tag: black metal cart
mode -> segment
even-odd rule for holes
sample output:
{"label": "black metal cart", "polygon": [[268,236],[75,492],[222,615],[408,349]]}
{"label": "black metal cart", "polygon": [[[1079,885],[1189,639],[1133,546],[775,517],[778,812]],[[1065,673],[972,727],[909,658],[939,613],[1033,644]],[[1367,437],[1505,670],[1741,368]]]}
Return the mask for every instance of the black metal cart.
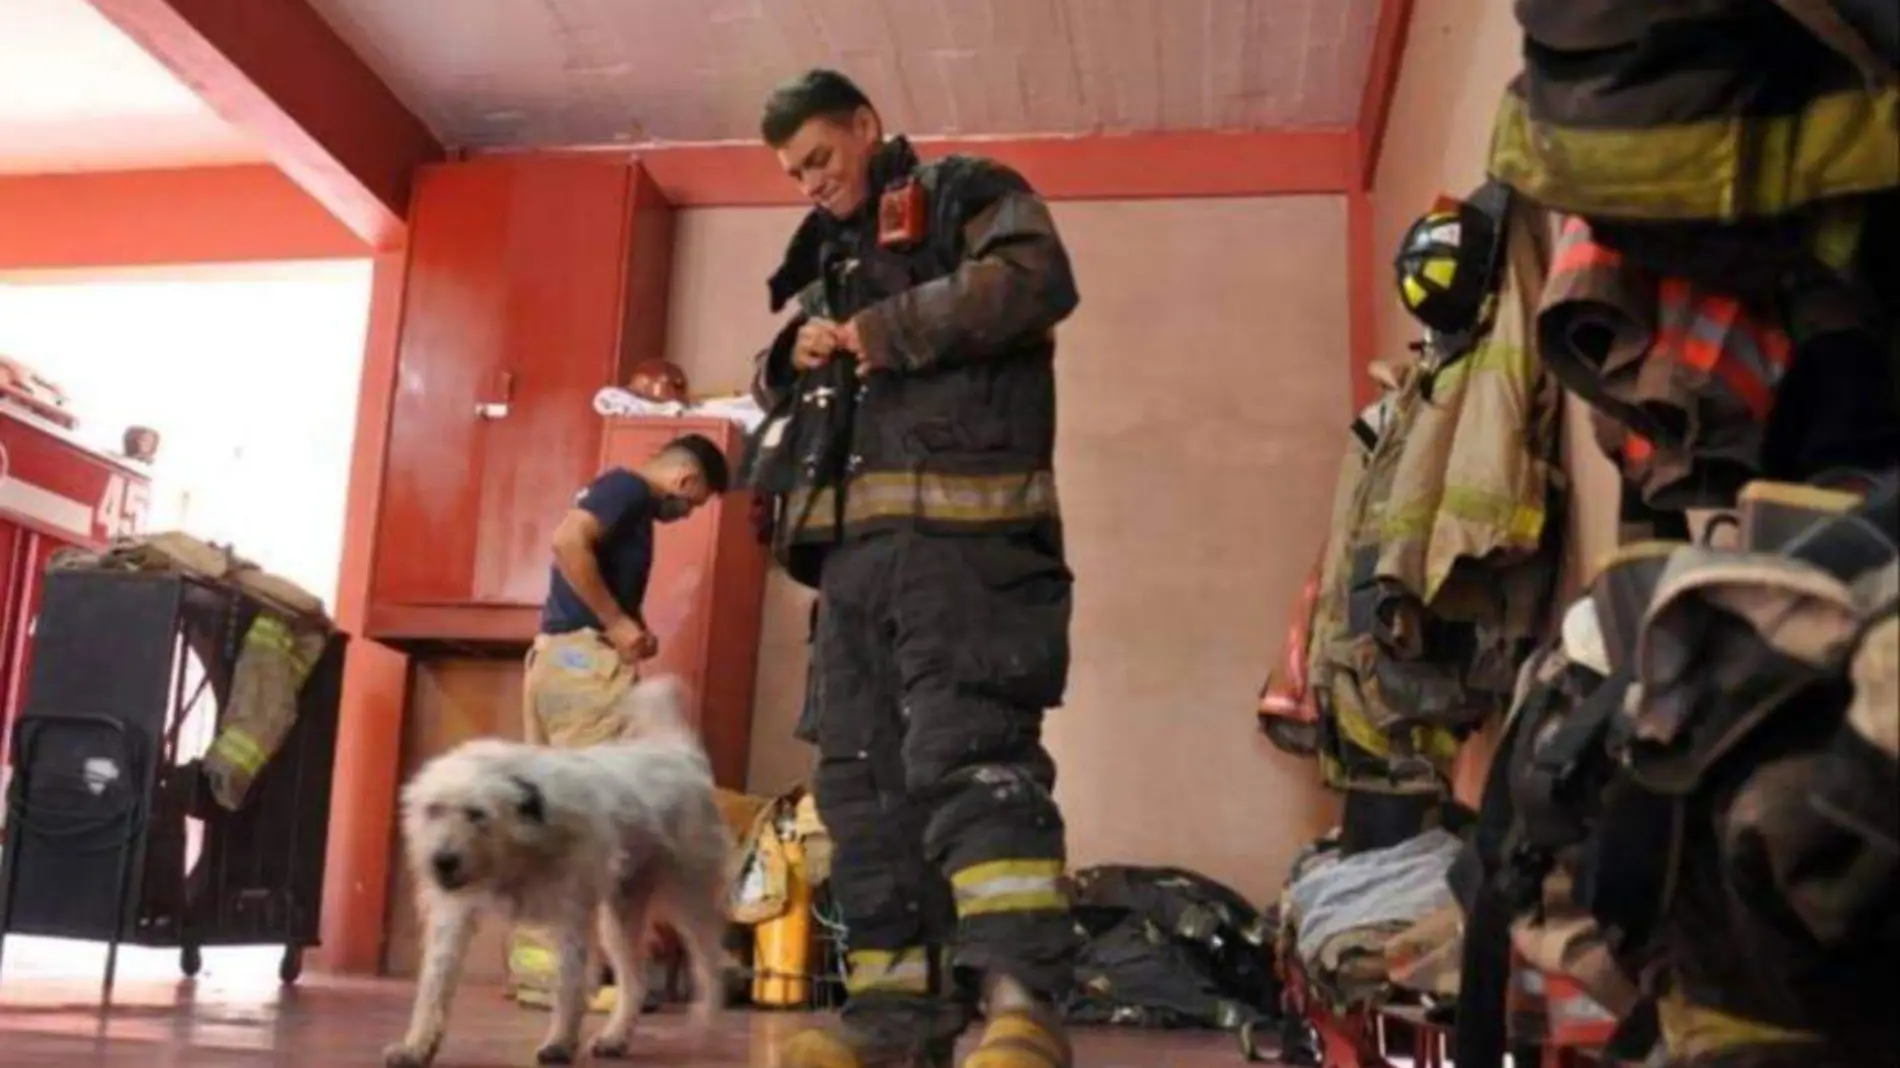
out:
{"label": "black metal cart", "polygon": [[[110,1001],[120,944],[178,949],[184,974],[198,973],[202,947],[282,944],[281,980],[296,981],[305,949],[317,943],[345,637],[338,633],[328,644],[300,692],[298,716],[275,756],[257,777],[242,808],[226,811],[208,796],[199,761],[180,751],[180,729],[208,697],[222,716],[243,639],[261,606],[241,589],[172,573],[75,570],[49,573],[37,627],[27,701],[14,731],[5,842],[0,847],[0,949],[9,933],[104,942],[109,945],[102,995]],[[187,869],[188,822],[202,820],[201,853]]]}

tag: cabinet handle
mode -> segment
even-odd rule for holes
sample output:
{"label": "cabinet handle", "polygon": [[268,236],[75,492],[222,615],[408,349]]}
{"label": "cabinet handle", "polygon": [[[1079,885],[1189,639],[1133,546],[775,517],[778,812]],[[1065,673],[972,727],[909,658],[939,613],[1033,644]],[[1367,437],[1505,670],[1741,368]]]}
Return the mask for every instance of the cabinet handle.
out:
{"label": "cabinet handle", "polygon": [[510,371],[502,371],[497,374],[488,393],[490,399],[478,401],[475,407],[477,419],[498,420],[504,418],[509,414],[514,385],[514,374]]}

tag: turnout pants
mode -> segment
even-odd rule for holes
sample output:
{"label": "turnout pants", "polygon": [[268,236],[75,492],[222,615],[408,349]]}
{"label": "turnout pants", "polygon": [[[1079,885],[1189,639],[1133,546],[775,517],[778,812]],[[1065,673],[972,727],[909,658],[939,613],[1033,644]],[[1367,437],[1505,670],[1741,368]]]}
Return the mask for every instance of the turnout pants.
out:
{"label": "turnout pants", "polygon": [[[583,629],[563,634],[539,636],[525,658],[523,692],[524,740],[558,748],[579,748],[612,740],[621,728],[614,708],[639,679],[636,669],[624,663],[598,630]],[[511,996],[524,1005],[544,1007],[550,1003],[556,964],[553,938],[533,925],[520,925],[511,934],[507,956],[508,985]],[[604,1012],[605,1002],[592,1006]]]}
{"label": "turnout pants", "polygon": [[824,568],[813,658],[819,761],[814,783],[818,808],[836,848],[830,884],[848,930],[849,1000],[843,1014],[847,1027],[876,1043],[908,1044],[954,1036],[967,1025],[983,977],[1000,972],[1058,1005],[1068,992],[1076,943],[1060,878],[1065,864],[1064,824],[1052,795],[1056,770],[1040,739],[1044,711],[1060,703],[1067,680],[1071,575],[1060,559],[1029,538],[988,535],[940,536],[898,532],[849,542],[834,549]]}

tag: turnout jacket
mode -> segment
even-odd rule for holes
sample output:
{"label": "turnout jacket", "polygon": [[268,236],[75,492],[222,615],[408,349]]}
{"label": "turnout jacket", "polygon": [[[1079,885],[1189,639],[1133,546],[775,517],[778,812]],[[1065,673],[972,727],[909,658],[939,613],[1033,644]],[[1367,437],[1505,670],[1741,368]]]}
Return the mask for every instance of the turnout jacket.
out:
{"label": "turnout jacket", "polygon": [[1900,186],[1900,93],[1891,58],[1859,38],[1854,29],[1814,21],[1829,5],[1793,0],[1698,0],[1663,5],[1636,0],[1516,0],[1516,14],[1524,32],[1525,69],[1505,94],[1493,128],[1489,173],[1549,208],[1593,218],[1718,224],[1785,215],[1835,199],[1874,193]]}
{"label": "turnout jacket", "polygon": [[[746,479],[767,499],[773,544],[798,580],[813,584],[824,545],[892,529],[942,533],[1055,533],[1058,511],[1052,464],[1055,430],[1054,329],[1079,303],[1070,263],[1046,205],[1020,175],[995,162],[957,155],[923,164],[903,137],[888,140],[872,160],[868,203],[853,217],[840,221],[817,209],[803,220],[769,286],[774,311],[795,302],[796,312],[758,359],[752,392],[769,415],[754,436]],[[861,381],[849,357],[799,375],[790,362],[798,330],[812,318],[856,323],[864,355],[878,370]],[[904,241],[891,240],[892,218],[906,213],[922,222]]]}

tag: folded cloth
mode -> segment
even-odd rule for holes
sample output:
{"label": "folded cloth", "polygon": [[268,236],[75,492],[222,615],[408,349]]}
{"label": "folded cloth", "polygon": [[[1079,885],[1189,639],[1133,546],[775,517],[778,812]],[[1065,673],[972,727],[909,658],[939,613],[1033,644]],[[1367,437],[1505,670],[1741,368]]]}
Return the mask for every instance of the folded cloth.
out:
{"label": "folded cloth", "polygon": [[750,396],[742,395],[707,399],[690,405],[675,401],[657,402],[640,396],[624,388],[611,386],[597,392],[593,401],[594,410],[602,417],[627,417],[650,416],[673,417],[696,415],[722,418],[737,424],[747,433],[753,432],[764,419],[765,413]]}
{"label": "folded cloth", "polygon": [[1289,893],[1300,916],[1296,950],[1302,959],[1312,959],[1333,935],[1353,928],[1380,925],[1408,926],[1453,900],[1446,877],[1460,849],[1460,839],[1438,827],[1390,848],[1358,853],[1316,870],[1294,884]]}

